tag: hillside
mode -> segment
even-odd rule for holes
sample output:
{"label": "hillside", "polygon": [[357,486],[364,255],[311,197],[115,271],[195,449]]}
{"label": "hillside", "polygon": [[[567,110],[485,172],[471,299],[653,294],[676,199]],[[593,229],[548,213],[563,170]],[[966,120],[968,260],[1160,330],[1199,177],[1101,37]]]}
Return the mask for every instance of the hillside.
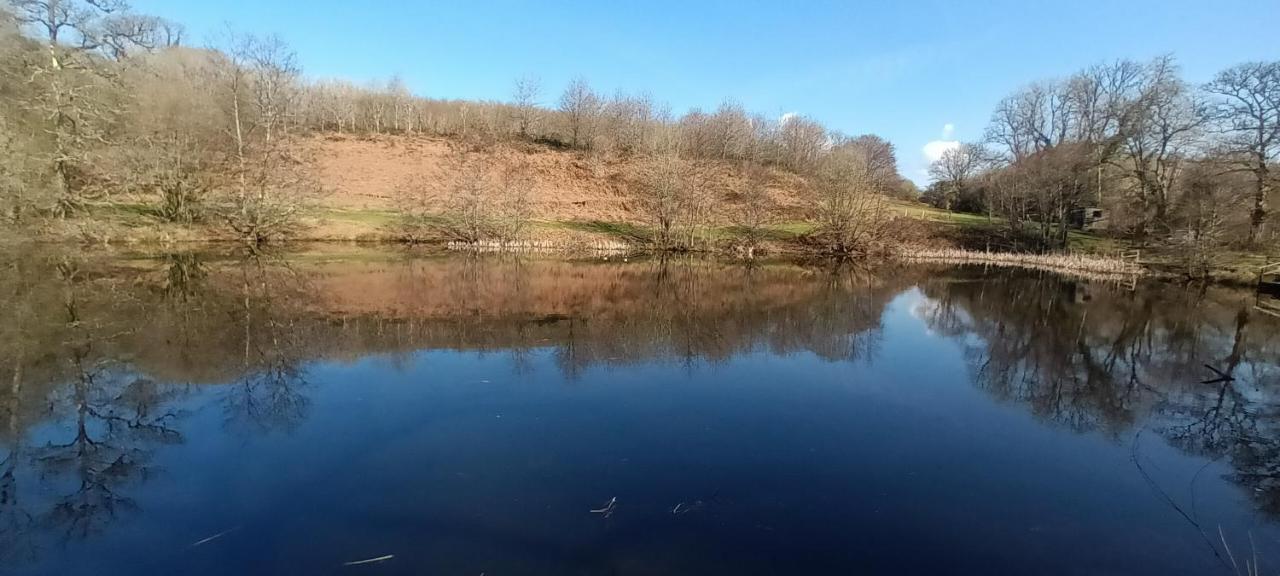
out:
{"label": "hillside", "polygon": [[[427,210],[445,211],[452,185],[464,176],[463,160],[483,166],[487,172],[499,174],[516,169],[527,177],[527,189],[533,218],[539,223],[533,234],[546,235],[554,229],[587,228],[586,224],[615,224],[642,225],[644,218],[636,209],[633,190],[643,184],[643,161],[634,157],[593,155],[587,152],[516,141],[479,146],[455,138],[387,135],[363,136],[328,134],[308,137],[299,144],[309,172],[323,189],[313,229],[305,236],[317,238],[356,238],[382,234],[381,226],[393,220],[406,192],[413,189],[426,190]],[[712,196],[715,212],[709,216],[714,224],[729,225],[745,180],[738,163],[722,161],[704,161],[693,168],[693,178]],[[778,221],[802,219],[804,179],[785,170],[768,170],[768,189]]]}

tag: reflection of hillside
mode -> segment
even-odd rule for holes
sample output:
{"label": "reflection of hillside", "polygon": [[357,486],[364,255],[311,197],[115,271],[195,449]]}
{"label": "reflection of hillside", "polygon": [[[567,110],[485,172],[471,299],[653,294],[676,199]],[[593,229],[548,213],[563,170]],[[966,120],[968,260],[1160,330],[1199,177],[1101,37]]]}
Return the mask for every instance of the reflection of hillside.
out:
{"label": "reflection of hillside", "polygon": [[699,358],[718,360],[761,344],[778,351],[812,350],[833,359],[848,356],[847,337],[877,327],[884,305],[901,287],[891,288],[870,277],[846,271],[827,273],[786,266],[751,268],[694,261],[621,264],[542,261],[453,259],[352,267],[316,276],[319,313],[327,317],[340,317],[377,332],[388,322],[410,346],[471,348],[569,347],[575,362],[622,362],[662,358]]}
{"label": "reflection of hillside", "polygon": [[[302,362],[324,359],[356,359],[370,354],[401,353],[430,348],[501,350],[553,349],[569,375],[595,363],[625,363],[652,360],[721,360],[760,346],[778,352],[811,351],[831,360],[857,355],[878,327],[885,304],[906,285],[891,286],[869,275],[844,269],[818,270],[786,265],[751,267],[687,260],[612,264],[490,258],[408,259],[391,263],[206,260],[188,256],[123,263],[32,257],[10,263],[21,268],[20,281],[7,288],[14,305],[0,368],[26,385],[5,395],[16,425],[18,407],[37,405],[52,387],[74,380],[75,374],[59,354],[75,327],[59,315],[72,299],[81,317],[75,326],[95,326],[94,360],[117,360],[159,382],[247,384],[301,379]],[[59,271],[69,266],[77,269],[74,280]],[[262,405],[245,399],[246,409]]]}

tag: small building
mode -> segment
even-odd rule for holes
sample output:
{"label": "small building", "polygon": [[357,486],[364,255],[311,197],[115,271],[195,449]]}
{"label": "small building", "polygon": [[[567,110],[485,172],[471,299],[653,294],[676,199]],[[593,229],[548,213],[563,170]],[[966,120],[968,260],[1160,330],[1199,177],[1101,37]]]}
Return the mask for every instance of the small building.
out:
{"label": "small building", "polygon": [[1069,217],[1069,222],[1072,228],[1080,230],[1089,231],[1097,230],[1105,228],[1107,223],[1106,212],[1104,209],[1097,207],[1085,207],[1072,210]]}
{"label": "small building", "polygon": [[1280,262],[1275,262],[1266,264],[1259,269],[1258,278],[1258,292],[1264,294],[1280,299]]}

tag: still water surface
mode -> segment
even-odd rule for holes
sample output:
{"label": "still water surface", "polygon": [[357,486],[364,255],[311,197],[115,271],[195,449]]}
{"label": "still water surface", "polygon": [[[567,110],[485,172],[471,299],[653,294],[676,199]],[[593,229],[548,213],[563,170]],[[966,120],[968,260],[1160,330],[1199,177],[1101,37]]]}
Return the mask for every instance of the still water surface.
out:
{"label": "still water surface", "polygon": [[191,254],[143,258],[34,254],[4,256],[0,285],[0,572],[16,574],[950,574],[1244,574],[1254,560],[1268,573],[1280,572],[1280,323],[1247,292],[1154,285],[1129,288],[1032,273],[944,267],[890,267],[868,270],[777,263],[753,267],[703,261],[616,261],[451,257],[357,252],[252,259]]}

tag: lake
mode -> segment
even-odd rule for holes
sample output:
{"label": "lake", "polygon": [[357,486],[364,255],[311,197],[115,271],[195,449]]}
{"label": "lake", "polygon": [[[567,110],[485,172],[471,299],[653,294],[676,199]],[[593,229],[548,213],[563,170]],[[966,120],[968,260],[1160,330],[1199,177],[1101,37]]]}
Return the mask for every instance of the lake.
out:
{"label": "lake", "polygon": [[1045,273],[963,267],[770,262],[751,265],[713,260],[464,256],[353,248],[330,249],[248,258],[212,252],[148,256],[37,251],[0,257],[0,570],[7,574],[485,574],[1246,574],[1258,562],[1264,574],[1280,571],[1280,322],[1248,290],[1078,281]]}

